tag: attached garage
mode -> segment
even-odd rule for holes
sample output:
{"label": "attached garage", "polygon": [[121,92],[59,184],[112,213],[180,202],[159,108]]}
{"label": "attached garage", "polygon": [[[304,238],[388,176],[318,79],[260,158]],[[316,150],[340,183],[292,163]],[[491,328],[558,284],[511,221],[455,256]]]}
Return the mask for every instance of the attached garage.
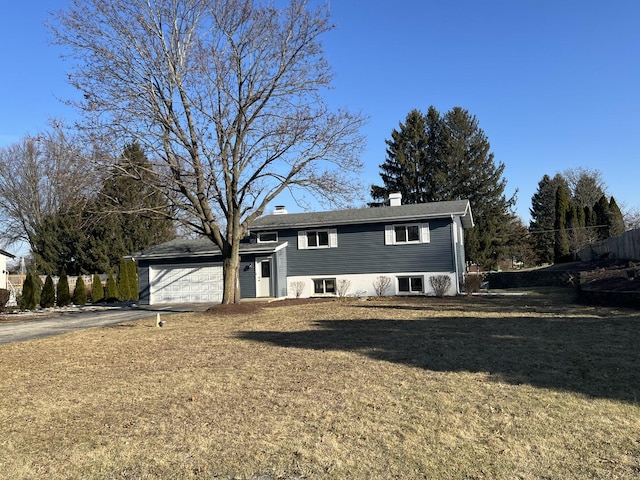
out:
{"label": "attached garage", "polygon": [[[196,303],[217,304],[222,302],[224,281],[222,264],[223,260],[219,250],[208,238],[178,239],[137,252],[129,256],[138,263],[139,303],[145,305]],[[286,296],[286,242],[273,242],[269,243],[243,243],[240,248],[240,265],[239,280],[242,298]]]}
{"label": "attached garage", "polygon": [[220,303],[223,295],[223,271],[222,266],[214,265],[195,265],[190,267],[174,265],[157,265],[150,268],[150,290],[151,304],[174,303]]}

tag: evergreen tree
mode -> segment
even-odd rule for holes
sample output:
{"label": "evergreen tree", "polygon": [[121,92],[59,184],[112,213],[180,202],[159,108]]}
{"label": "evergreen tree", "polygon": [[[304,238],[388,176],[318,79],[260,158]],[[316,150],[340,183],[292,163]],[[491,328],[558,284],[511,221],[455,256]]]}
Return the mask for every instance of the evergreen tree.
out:
{"label": "evergreen tree", "polygon": [[131,291],[129,275],[130,271],[127,266],[127,260],[124,258],[120,258],[119,269],[117,280],[119,299],[121,301],[127,301],[131,300]]}
{"label": "evergreen tree", "polygon": [[33,287],[33,297],[36,306],[40,304],[42,289],[43,291],[43,283],[41,277],[35,273],[34,272],[32,277]]}
{"label": "evergreen tree", "polygon": [[101,280],[98,274],[94,274],[92,279],[91,294],[91,299],[92,303],[96,303],[102,301],[104,298],[104,288],[102,284]]}
{"label": "evergreen tree", "polygon": [[554,256],[554,261],[557,263],[567,261],[569,256],[570,251],[569,240],[566,228],[567,217],[570,209],[569,204],[569,193],[565,187],[561,184],[556,191],[555,220],[555,233]]}
{"label": "evergreen tree", "polygon": [[613,196],[611,196],[609,203],[610,227],[609,236],[614,237],[623,234],[625,231],[625,224],[624,219],[622,213],[615,200]]}
{"label": "evergreen tree", "polygon": [[421,203],[429,201],[431,192],[426,189],[427,176],[425,170],[427,166],[427,134],[424,116],[417,110],[412,110],[407,116],[405,123],[400,123],[400,130],[393,130],[391,134],[391,140],[385,140],[387,147],[387,157],[384,163],[380,165],[382,179],[385,187],[372,186],[371,193],[373,198],[377,200],[383,200],[388,197],[388,193],[400,192],[405,203]]}
{"label": "evergreen tree", "polygon": [[558,182],[553,180],[545,174],[538,184],[538,188],[532,199],[532,206],[530,210],[531,219],[529,227],[533,237],[534,247],[537,257],[539,263],[552,263],[554,258],[555,230],[555,211],[556,193]]}
{"label": "evergreen tree", "polygon": [[42,291],[40,302],[40,306],[43,308],[50,308],[54,306],[56,302],[55,288],[53,280],[51,275],[47,275],[44,284]]}
{"label": "evergreen tree", "polygon": [[441,116],[432,106],[425,117],[415,110],[409,113],[405,124],[400,123],[400,129],[392,131],[392,139],[388,141],[387,157],[381,167],[384,186],[372,186],[372,196],[377,199],[385,198],[392,192],[402,192],[404,204],[464,199],[469,199],[472,207],[476,228],[465,231],[465,245],[468,259],[487,267],[495,267],[498,256],[506,253],[508,238],[508,227],[515,196],[508,200],[504,196],[506,182],[502,176],[505,166],[501,163],[496,165],[489,143],[476,118],[459,106]]}
{"label": "evergreen tree", "polygon": [[71,304],[71,298],[69,285],[68,280],[67,273],[63,270],[59,277],[56,290],[57,304],[59,307],[63,307],[67,306]]}
{"label": "evergreen tree", "polygon": [[95,271],[111,271],[118,266],[121,258],[126,255],[175,238],[175,227],[170,219],[171,213],[168,208],[166,199],[161,196],[155,186],[157,178],[150,163],[139,144],[133,143],[124,149],[121,162],[115,166],[105,181],[93,208],[99,221],[93,222],[88,241],[90,254],[94,263],[91,268]]}
{"label": "evergreen tree", "polygon": [[129,271],[130,290],[131,300],[137,301],[139,298],[139,287],[138,282],[137,267],[135,261],[131,259],[127,263]]}
{"label": "evergreen tree", "polygon": [[34,278],[32,273],[28,272],[26,276],[23,284],[22,293],[20,299],[20,308],[24,310],[34,310],[37,304],[35,299],[36,295],[35,293],[36,287],[34,284]]}
{"label": "evergreen tree", "polygon": [[113,273],[110,273],[107,281],[105,294],[105,298],[107,302],[113,302],[118,300],[119,296],[118,287],[114,277]]}
{"label": "evergreen tree", "polygon": [[611,225],[611,217],[609,209],[609,202],[604,194],[593,207],[594,213],[596,219],[596,223],[598,235],[598,240],[604,240],[609,238],[609,234]]}
{"label": "evergreen tree", "polygon": [[85,305],[87,302],[87,295],[86,288],[83,277],[80,274],[77,278],[73,293],[72,300],[73,300],[73,304],[78,305]]}

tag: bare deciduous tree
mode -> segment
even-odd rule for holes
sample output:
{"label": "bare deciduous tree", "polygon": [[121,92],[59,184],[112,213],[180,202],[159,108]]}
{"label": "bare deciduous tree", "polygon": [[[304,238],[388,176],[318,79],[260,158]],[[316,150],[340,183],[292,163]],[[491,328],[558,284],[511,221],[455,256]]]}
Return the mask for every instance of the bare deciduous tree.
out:
{"label": "bare deciduous tree", "polygon": [[139,140],[158,161],[157,170],[164,173],[162,190],[182,212],[181,218],[192,231],[208,236],[223,254],[224,280],[223,304],[239,301],[239,245],[250,224],[276,196],[286,190],[293,193],[309,192],[322,198],[349,199],[354,190],[363,140],[359,132],[364,117],[344,110],[331,110],[320,95],[330,84],[332,73],[321,48],[320,37],[331,29],[327,5],[311,11],[304,0],[290,0],[282,10],[256,0],[72,0],[70,10],[58,14],[53,29],[58,42],[70,48],[77,63],[70,82],[84,94],[78,105],[86,115],[83,125],[109,137]]}
{"label": "bare deciduous tree", "polygon": [[55,124],[51,130],[32,137],[28,136],[16,144],[0,149],[0,206],[3,210],[2,229],[2,240],[8,244],[21,241],[28,243],[33,249],[36,233],[46,217],[57,213],[62,210],[70,209],[85,200],[90,187],[96,183],[95,172],[87,168],[86,159],[75,138],[67,136],[61,124]]}

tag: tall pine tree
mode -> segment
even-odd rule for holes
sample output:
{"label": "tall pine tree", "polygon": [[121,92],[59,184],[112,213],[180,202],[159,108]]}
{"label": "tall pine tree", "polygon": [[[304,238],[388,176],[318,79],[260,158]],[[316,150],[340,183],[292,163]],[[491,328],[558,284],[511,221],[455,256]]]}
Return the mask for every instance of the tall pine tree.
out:
{"label": "tall pine tree", "polygon": [[499,256],[506,253],[509,231],[506,226],[513,215],[511,210],[516,198],[505,199],[504,191],[507,185],[503,175],[505,166],[501,163],[496,164],[487,137],[479,126],[477,118],[458,106],[441,116],[434,107],[430,107],[426,115],[422,115],[416,110],[410,112],[405,123],[392,132],[392,139],[387,141],[387,158],[380,168],[384,186],[372,186],[372,196],[376,199],[382,199],[394,192],[402,192],[404,203],[416,203],[465,199],[470,201],[476,223],[476,228],[465,231],[465,239],[467,258],[488,268],[495,267]]}

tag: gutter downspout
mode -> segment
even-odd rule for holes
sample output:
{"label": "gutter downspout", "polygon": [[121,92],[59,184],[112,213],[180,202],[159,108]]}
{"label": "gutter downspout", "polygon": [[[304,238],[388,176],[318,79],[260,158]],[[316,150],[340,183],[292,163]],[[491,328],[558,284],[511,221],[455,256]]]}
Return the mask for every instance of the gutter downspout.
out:
{"label": "gutter downspout", "polygon": [[457,241],[456,243],[457,238],[457,234],[453,229],[457,227],[455,221],[453,213],[451,216],[452,221],[451,225],[451,229],[452,239],[454,240],[453,244],[454,264],[454,270],[456,277],[456,292],[459,296],[461,294],[460,287],[460,278],[458,268]]}

